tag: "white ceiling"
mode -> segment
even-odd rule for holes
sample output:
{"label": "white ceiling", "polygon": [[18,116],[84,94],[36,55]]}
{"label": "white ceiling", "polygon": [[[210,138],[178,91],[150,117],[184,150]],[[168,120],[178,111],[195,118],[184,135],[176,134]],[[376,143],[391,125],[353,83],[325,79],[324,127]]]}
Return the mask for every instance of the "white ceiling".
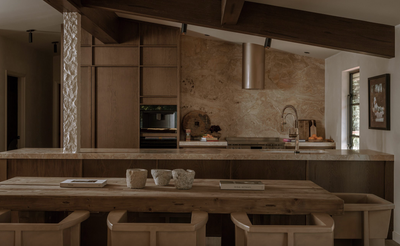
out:
{"label": "white ceiling", "polygon": [[[60,37],[60,26],[62,22],[62,15],[42,0],[0,0],[0,35],[4,36],[15,41],[28,45],[45,52],[51,53],[53,49],[51,42],[59,41]],[[325,14],[367,21],[390,25],[394,26],[400,24],[400,16],[398,12],[400,9],[400,0],[287,0],[251,0],[251,2],[255,2]],[[212,39],[229,41],[238,43],[249,42],[264,45],[264,39],[256,36],[247,35],[194,26],[188,25],[188,35]],[[319,47],[299,44],[276,40],[272,40],[272,48],[281,50],[301,55],[309,56],[324,59],[337,53],[339,51]],[[117,13],[121,17],[140,20],[180,27],[181,23],[175,23]],[[25,31],[29,29],[36,29],[33,35],[33,43],[28,44],[28,35]],[[308,55],[303,52],[311,52]],[[210,35],[205,37],[204,33]]]}
{"label": "white ceiling", "polygon": [[[60,37],[62,18],[62,14],[50,6],[42,0],[0,0],[0,35],[12,40],[50,54],[53,52],[53,46],[52,42],[60,41]],[[28,43],[28,34],[25,30],[33,29],[37,30],[33,34],[33,43]]]}

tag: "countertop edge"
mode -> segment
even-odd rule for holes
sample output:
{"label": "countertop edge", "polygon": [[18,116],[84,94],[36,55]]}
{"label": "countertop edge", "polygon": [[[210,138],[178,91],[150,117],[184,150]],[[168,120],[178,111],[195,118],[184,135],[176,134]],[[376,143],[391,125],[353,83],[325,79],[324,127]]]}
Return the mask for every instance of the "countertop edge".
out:
{"label": "countertop edge", "polygon": [[113,150],[107,149],[82,149],[83,153],[62,153],[62,149],[22,149],[14,151],[4,152],[0,152],[0,160],[9,159],[62,159],[71,160],[94,159],[117,160],[135,159],[142,160],[159,160],[163,159],[170,160],[282,160],[327,161],[394,161],[394,155],[384,153],[370,150],[325,150],[327,153],[319,154],[314,154],[270,153],[259,150],[216,149],[205,149],[198,148],[194,149],[162,149],[158,150],[144,149],[117,149]]}

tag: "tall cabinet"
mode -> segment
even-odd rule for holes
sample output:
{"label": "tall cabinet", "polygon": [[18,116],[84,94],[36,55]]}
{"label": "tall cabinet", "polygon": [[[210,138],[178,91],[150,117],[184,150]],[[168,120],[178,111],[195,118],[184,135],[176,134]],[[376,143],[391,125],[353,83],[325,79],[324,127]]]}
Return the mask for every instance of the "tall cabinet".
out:
{"label": "tall cabinet", "polygon": [[[81,75],[82,79],[81,94],[81,148],[139,148],[140,134],[140,105],[176,105],[179,109],[180,52],[178,28],[121,19],[120,26],[121,43],[116,45],[108,45],[91,36],[88,32],[82,29],[81,58]],[[176,134],[178,140],[179,128]]]}

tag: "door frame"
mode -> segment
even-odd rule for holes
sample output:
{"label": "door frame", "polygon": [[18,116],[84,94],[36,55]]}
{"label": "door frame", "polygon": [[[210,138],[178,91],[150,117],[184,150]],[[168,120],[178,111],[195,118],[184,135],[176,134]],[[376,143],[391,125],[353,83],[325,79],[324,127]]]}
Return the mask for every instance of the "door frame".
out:
{"label": "door frame", "polygon": [[25,146],[25,116],[26,104],[25,106],[26,98],[26,74],[8,70],[5,70],[5,118],[4,116],[5,122],[5,151],[7,151],[7,118],[8,114],[7,109],[7,101],[8,95],[7,90],[8,78],[6,77],[10,76],[17,77],[18,79],[18,134],[20,138],[17,145],[18,149],[26,147]]}

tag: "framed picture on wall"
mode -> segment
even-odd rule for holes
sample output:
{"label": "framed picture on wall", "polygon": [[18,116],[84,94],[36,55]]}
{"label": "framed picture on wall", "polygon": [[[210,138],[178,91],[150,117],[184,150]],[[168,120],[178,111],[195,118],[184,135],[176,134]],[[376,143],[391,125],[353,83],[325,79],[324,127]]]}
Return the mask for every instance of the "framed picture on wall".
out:
{"label": "framed picture on wall", "polygon": [[373,77],[368,79],[368,85],[369,117],[369,129],[390,130],[390,74],[385,74]]}

